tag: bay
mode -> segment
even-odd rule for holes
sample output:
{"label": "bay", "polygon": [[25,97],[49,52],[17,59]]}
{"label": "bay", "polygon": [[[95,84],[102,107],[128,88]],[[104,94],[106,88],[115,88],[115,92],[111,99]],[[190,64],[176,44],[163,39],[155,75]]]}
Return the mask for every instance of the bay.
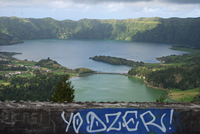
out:
{"label": "bay", "polygon": [[[103,40],[50,40],[26,40],[23,44],[19,44],[0,47],[1,51],[12,52],[21,52],[21,55],[15,55],[14,57],[24,60],[25,59],[37,61],[48,58],[55,60],[62,65],[72,69],[80,67],[86,67],[92,69],[96,71],[104,72],[117,73],[127,73],[132,67],[120,65],[112,65],[105,63],[92,60],[88,58],[97,55],[101,55],[118,57],[136,61],[142,61],[148,63],[158,63],[156,57],[166,56],[169,55],[174,54],[178,55],[186,52],[170,50],[171,44],[157,44],[153,43],[133,42]],[[124,101],[126,102],[131,101],[145,101],[149,102],[154,101],[166,91],[150,88],[145,86],[145,84],[140,81],[140,79],[134,77],[119,75],[97,74],[95,75],[90,75],[81,77],[77,77],[71,80],[74,86],[75,90],[75,101]]]}
{"label": "bay", "polygon": [[98,101],[96,102],[105,101],[112,101],[110,102],[117,101],[122,101],[127,102],[131,101],[136,102],[134,101],[143,102],[155,102],[157,98],[159,98],[161,95],[166,93],[166,91],[162,90],[154,89],[146,86],[139,78],[128,76],[119,75],[99,74],[93,74],[95,75],[91,75],[80,77],[78,77],[74,79],[72,79],[72,83],[73,83],[76,89],[75,96],[75,100],[84,102],[87,101]]}

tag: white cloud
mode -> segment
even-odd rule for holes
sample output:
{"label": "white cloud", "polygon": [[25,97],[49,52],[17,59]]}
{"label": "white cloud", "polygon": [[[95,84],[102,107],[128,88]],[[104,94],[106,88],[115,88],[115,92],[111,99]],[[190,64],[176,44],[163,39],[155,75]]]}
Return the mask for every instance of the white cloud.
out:
{"label": "white cloud", "polygon": [[71,2],[57,1],[53,1],[49,3],[49,6],[53,8],[59,9],[68,8],[72,6],[74,4]]}
{"label": "white cloud", "polygon": [[124,9],[125,7],[126,6],[122,3],[117,4],[115,3],[110,3],[112,4],[108,4],[106,7],[107,11],[119,11]]}
{"label": "white cloud", "polygon": [[[39,18],[46,17],[56,17],[62,14],[63,19],[71,19],[67,17],[72,16],[80,19],[85,18],[92,18],[96,19],[101,18],[110,18],[108,17],[117,18],[122,18],[126,19],[127,18],[150,17],[155,17],[155,16],[167,18],[170,17],[200,17],[200,0],[0,0],[0,16],[9,16],[18,15],[20,18],[20,12],[23,12],[24,16],[32,17],[38,16]],[[42,12],[38,14],[38,10],[42,10]],[[15,14],[11,15],[13,11]],[[33,16],[27,16],[31,14]],[[65,16],[66,13],[68,16]]]}

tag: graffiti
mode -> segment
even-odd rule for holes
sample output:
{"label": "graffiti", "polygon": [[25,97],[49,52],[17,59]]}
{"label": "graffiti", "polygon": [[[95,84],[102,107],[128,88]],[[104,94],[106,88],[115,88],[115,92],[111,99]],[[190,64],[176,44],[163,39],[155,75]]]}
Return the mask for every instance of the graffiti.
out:
{"label": "graffiti", "polygon": [[130,108],[113,109],[109,108],[107,109],[92,109],[80,110],[75,113],[71,113],[71,114],[68,120],[64,111],[62,112],[61,116],[63,120],[67,125],[66,130],[64,131],[69,132],[73,131],[76,133],[134,133],[152,133],[150,132],[157,133],[171,133],[175,132],[175,128],[173,124],[173,116],[175,113],[173,109],[138,109]]}
{"label": "graffiti", "polygon": [[[32,125],[35,124],[39,125],[50,124],[50,121],[48,120],[43,120],[43,116],[44,116],[42,113],[32,112],[21,112],[20,110],[18,111],[7,110],[3,110],[1,111],[0,112],[0,123],[2,123],[10,125],[14,125],[18,123],[19,125],[19,123],[32,124]],[[45,117],[48,116],[48,115],[49,114],[45,113]]]}

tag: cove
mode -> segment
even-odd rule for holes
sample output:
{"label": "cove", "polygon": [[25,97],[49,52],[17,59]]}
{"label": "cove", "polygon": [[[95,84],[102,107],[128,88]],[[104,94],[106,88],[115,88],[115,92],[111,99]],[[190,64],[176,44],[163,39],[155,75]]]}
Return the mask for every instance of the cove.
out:
{"label": "cove", "polygon": [[[158,63],[156,57],[166,56],[169,55],[174,54],[178,55],[186,52],[180,51],[176,51],[168,49],[173,45],[167,44],[157,44],[153,43],[133,42],[115,41],[103,40],[26,40],[23,44],[19,44],[7,46],[0,46],[1,51],[14,52],[21,52],[21,55],[15,55],[16,58],[24,60],[24,59],[38,61],[42,59],[50,58],[56,61],[60,64],[68,68],[72,68],[85,67],[101,72],[120,73],[126,73],[133,67],[126,66],[112,65],[105,63],[92,60],[88,58],[97,55],[103,55],[123,58],[136,61],[142,61],[148,63]],[[133,101],[144,101],[149,102],[154,101],[166,91],[150,88],[145,86],[145,83],[142,83],[138,78],[120,75],[96,74],[81,77],[77,77],[71,80],[74,86],[75,90],[75,101],[126,101],[124,102]]]}
{"label": "cove", "polygon": [[101,74],[92,74],[94,75],[90,75],[79,77],[77,77],[73,79],[71,79],[72,82],[75,87],[75,101],[99,101],[123,101],[127,102],[131,101],[136,102],[134,101],[142,102],[146,101],[147,102],[155,102],[157,98],[161,95],[166,93],[166,91],[155,89],[148,87],[138,78],[130,76],[119,75]]}

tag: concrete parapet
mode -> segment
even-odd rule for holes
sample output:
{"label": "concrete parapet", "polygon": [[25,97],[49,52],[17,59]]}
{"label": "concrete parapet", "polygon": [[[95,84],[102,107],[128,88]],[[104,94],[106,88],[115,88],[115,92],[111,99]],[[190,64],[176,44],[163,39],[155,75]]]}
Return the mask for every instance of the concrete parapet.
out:
{"label": "concrete parapet", "polygon": [[29,102],[22,101],[18,102],[14,101],[9,102],[8,101],[4,102],[0,102],[0,133],[5,134],[56,134],[79,133],[139,133],[156,133],[193,134],[200,134],[200,104],[184,103],[153,103],[127,102],[129,103],[121,102],[83,102],[69,103],[37,102]]}

